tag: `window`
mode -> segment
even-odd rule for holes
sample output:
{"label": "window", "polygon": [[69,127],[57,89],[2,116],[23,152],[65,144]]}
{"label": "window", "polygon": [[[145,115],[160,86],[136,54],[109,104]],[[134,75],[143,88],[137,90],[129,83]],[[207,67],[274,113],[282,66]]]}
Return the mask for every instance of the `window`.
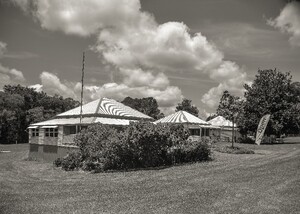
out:
{"label": "window", "polygon": [[193,135],[200,136],[200,129],[190,129],[190,133],[193,137]]}
{"label": "window", "polygon": [[39,129],[31,129],[32,137],[38,137],[39,135]]}
{"label": "window", "polygon": [[76,134],[76,126],[64,126],[63,130],[64,128],[64,135]]}
{"label": "window", "polygon": [[56,128],[46,128],[45,131],[45,136],[48,137],[58,137],[58,129]]}

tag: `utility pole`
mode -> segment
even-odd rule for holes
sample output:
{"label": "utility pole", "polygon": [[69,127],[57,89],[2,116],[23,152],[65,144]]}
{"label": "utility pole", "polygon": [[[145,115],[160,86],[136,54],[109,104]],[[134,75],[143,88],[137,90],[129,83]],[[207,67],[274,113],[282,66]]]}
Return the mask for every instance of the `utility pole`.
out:
{"label": "utility pole", "polygon": [[82,115],[83,111],[82,113],[83,96],[84,80],[84,76],[85,60],[85,52],[83,52],[82,68],[82,72],[81,85],[81,93],[80,108],[80,126],[79,130],[81,131]]}

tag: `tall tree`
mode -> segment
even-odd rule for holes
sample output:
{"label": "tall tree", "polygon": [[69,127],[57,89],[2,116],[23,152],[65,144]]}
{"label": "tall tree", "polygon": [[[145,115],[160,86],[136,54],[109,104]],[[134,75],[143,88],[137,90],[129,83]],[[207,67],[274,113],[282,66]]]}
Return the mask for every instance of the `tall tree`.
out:
{"label": "tall tree", "polygon": [[219,103],[216,114],[224,117],[229,120],[233,121],[234,117],[235,117],[240,113],[242,108],[243,102],[239,97],[232,95],[226,90],[227,91],[224,91]]}
{"label": "tall tree", "polygon": [[178,112],[176,111],[180,111],[182,110],[190,113],[197,117],[198,117],[199,112],[198,108],[194,105],[192,105],[192,100],[191,100],[184,98],[181,103],[177,103],[179,104],[177,105],[175,111]]}
{"label": "tall tree", "polygon": [[70,98],[65,99],[58,95],[53,96],[49,96],[43,92],[36,92],[33,88],[24,87],[20,85],[5,85],[2,92],[0,92],[0,142],[3,143],[26,143],[28,140],[28,133],[25,131],[29,124],[42,121],[54,116],[59,113],[66,111],[79,105],[79,102],[74,100]]}
{"label": "tall tree", "polygon": [[267,114],[271,114],[270,121],[267,130],[267,134],[275,134],[279,135],[283,132],[287,133],[291,131],[289,127],[292,127],[294,123],[290,118],[294,118],[294,114],[290,109],[297,108],[296,104],[299,103],[297,96],[291,84],[292,82],[292,77],[290,73],[283,73],[276,70],[269,69],[271,70],[259,70],[254,81],[253,81],[252,85],[246,85],[244,86],[246,90],[245,95],[246,100],[244,109],[243,120],[244,121],[242,129],[245,131],[251,131],[255,132],[260,119],[263,115]]}
{"label": "tall tree", "polygon": [[164,115],[164,114],[160,112],[156,99],[152,98],[154,97],[140,98],[142,99],[136,98],[127,97],[121,102],[124,104],[145,114],[155,119],[159,119],[165,116]]}
{"label": "tall tree", "polygon": [[[240,121],[236,120],[240,117],[237,116],[242,113],[243,102],[239,97],[231,95],[227,90],[225,92],[224,90],[222,97],[221,97],[219,105],[217,109],[217,115],[218,115],[222,116],[231,121],[232,121],[233,125]],[[234,126],[232,126],[232,147],[234,147],[234,134],[235,134],[234,130]]]}

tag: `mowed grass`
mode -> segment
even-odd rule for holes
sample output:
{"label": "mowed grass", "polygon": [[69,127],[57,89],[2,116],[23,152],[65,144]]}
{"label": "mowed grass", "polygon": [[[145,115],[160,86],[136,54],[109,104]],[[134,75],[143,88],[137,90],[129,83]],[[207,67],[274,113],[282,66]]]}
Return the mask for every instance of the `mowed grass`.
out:
{"label": "mowed grass", "polygon": [[0,213],[132,213],[273,213],[300,213],[300,139],[298,143],[291,142],[287,144],[257,146],[236,144],[238,146],[255,150],[255,154],[245,154],[239,155],[214,152],[215,161],[189,164],[154,170],[143,170],[135,171],[92,174],[79,171],[67,172],[55,167],[50,163],[31,161],[26,161],[28,145],[0,145],[0,151],[9,149],[10,153],[0,153]]}

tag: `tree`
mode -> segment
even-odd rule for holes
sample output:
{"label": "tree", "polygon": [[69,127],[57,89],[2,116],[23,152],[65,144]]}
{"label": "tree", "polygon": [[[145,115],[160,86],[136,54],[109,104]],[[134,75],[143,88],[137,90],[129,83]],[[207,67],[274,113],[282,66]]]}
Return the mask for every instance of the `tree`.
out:
{"label": "tree", "polygon": [[70,98],[65,99],[58,95],[53,96],[49,96],[43,92],[38,92],[31,88],[20,86],[22,85],[5,85],[3,89],[4,91],[0,93],[0,142],[3,143],[24,143],[28,142],[28,133],[25,131],[29,124],[42,121],[50,118],[54,116],[59,113],[66,111],[77,106],[79,106],[79,102],[74,100]]}
{"label": "tree", "polygon": [[123,104],[128,106],[141,112],[155,119],[159,119],[165,116],[164,115],[164,114],[160,112],[156,99],[152,98],[154,97],[140,98],[142,99],[136,98],[126,97],[122,102]]}
{"label": "tree", "polygon": [[224,91],[219,103],[219,105],[217,109],[217,115],[223,116],[225,118],[232,121],[234,120],[234,116],[235,118],[240,111],[241,111],[243,102],[239,97],[231,95],[227,90],[225,91]]}
{"label": "tree", "polygon": [[282,133],[287,133],[291,132],[290,127],[294,127],[295,124],[291,118],[295,118],[293,114],[295,113],[290,110],[297,108],[296,104],[300,102],[295,91],[296,87],[292,87],[292,77],[290,73],[283,73],[276,70],[268,69],[270,70],[259,70],[254,81],[253,81],[252,85],[246,85],[244,86],[246,90],[245,95],[245,102],[242,128],[244,132],[250,131],[255,132],[260,119],[263,115],[267,114],[271,114],[269,124],[267,130],[266,129],[267,134],[274,134],[279,135]]}
{"label": "tree", "polygon": [[181,103],[178,103],[177,107],[176,105],[176,109],[175,111],[177,112],[182,110],[190,113],[197,117],[198,117],[199,112],[198,108],[194,105],[192,105],[192,100],[191,100],[184,98]]}
{"label": "tree", "polygon": [[206,120],[207,121],[209,121],[217,117],[219,115],[216,114],[212,114],[208,116]]}
{"label": "tree", "polygon": [[221,97],[219,105],[217,109],[217,115],[218,115],[222,116],[228,120],[232,121],[233,125],[232,126],[232,147],[234,147],[234,124],[237,123],[237,117],[242,111],[243,102],[239,97],[231,95],[227,90],[225,92],[224,90],[222,97]]}

